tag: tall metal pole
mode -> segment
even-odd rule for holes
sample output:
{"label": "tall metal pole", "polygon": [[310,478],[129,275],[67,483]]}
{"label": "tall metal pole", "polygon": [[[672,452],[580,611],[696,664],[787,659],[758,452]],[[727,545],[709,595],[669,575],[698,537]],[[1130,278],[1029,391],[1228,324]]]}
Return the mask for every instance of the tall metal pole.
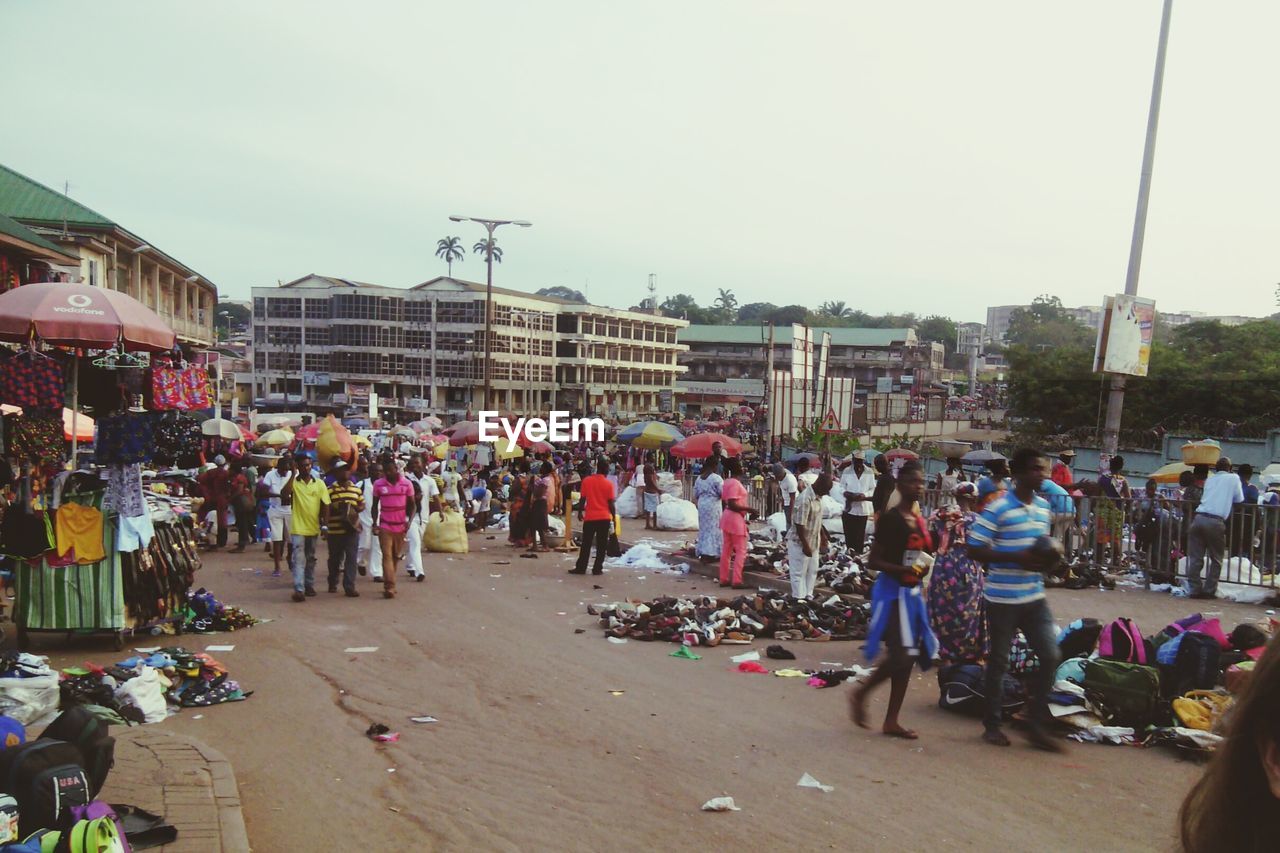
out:
{"label": "tall metal pole", "polygon": [[495,223],[484,222],[488,235],[488,243],[486,249],[486,266],[487,270],[485,316],[484,376],[483,403],[483,410],[490,410],[491,382],[491,349],[493,304],[492,299],[492,272]]}
{"label": "tall metal pole", "polygon": [[763,432],[765,437],[765,453],[767,461],[773,461],[772,448],[773,437],[771,429],[772,420],[775,415],[772,407],[776,402],[773,398],[772,391],[774,367],[774,325],[771,320],[768,324],[768,334],[766,347],[766,367],[764,381],[764,392],[762,400],[766,415]]}
{"label": "tall metal pole", "polygon": [[[1140,181],[1125,289],[1125,295],[1136,295],[1140,271],[1162,93],[1168,38],[1173,0],[1164,0],[1162,14]],[[1102,455],[1109,458],[1118,452],[1125,388],[1125,376],[1117,375],[1112,377],[1102,440]]]}

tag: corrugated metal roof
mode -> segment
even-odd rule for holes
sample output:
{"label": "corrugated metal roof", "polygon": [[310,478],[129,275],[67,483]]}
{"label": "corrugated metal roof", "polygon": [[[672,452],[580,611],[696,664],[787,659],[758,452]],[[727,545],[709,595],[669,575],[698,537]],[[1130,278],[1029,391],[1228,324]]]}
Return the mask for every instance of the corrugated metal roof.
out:
{"label": "corrugated metal roof", "polygon": [[47,251],[50,260],[79,262],[79,256],[73,252],[64,249],[32,231],[10,217],[0,213],[0,232],[9,236]]}
{"label": "corrugated metal roof", "polygon": [[54,224],[63,222],[94,227],[113,227],[116,223],[62,194],[0,164],[0,212],[17,220]]}
{"label": "corrugated metal roof", "polygon": [[[844,327],[810,327],[816,342],[820,341],[822,332],[831,332],[833,346],[850,346],[883,347],[904,343],[913,336],[911,329],[852,328]],[[760,326],[710,325],[691,325],[680,331],[680,342],[688,343],[761,344],[768,340],[768,330]],[[775,345],[789,345],[793,339],[790,325],[775,326],[774,333]]]}

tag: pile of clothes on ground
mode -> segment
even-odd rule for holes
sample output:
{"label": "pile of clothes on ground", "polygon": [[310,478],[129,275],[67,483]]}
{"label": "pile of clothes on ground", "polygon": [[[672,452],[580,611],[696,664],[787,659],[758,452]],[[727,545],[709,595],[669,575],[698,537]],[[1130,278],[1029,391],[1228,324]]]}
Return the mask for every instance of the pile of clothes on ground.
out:
{"label": "pile of clothes on ground", "polygon": [[787,594],[762,589],[754,594],[728,599],[705,596],[681,598],[659,597],[647,602],[617,602],[605,605],[588,605],[587,612],[598,617],[607,637],[682,643],[689,646],[715,646],[721,644],[748,644],[759,638],[818,641],[862,639],[866,638],[869,608],[866,604],[851,604],[834,595],[824,601],[800,601]]}
{"label": "pile of clothes on ground", "polygon": [[[1062,661],[1056,672],[1049,711],[1057,724],[1075,740],[1116,744],[1169,745],[1200,754],[1211,752],[1221,740],[1218,727],[1246,682],[1276,626],[1271,619],[1258,624],[1242,623],[1226,634],[1219,620],[1196,612],[1174,622],[1151,636],[1144,635],[1132,618],[1119,618],[1105,624],[1095,619],[1078,619],[1060,632],[1058,643]],[[943,667],[939,672],[940,708],[978,715],[984,710],[982,667],[975,663]],[[1039,662],[1027,646],[1012,658],[1005,689],[1005,712],[1010,715],[1020,710],[1025,701],[1022,680],[1039,671]]]}
{"label": "pile of clothes on ground", "polygon": [[259,620],[241,608],[224,604],[218,601],[215,596],[204,588],[194,591],[187,591],[186,605],[180,614],[183,620],[183,631],[191,633],[204,633],[227,632],[250,627],[257,624]]}

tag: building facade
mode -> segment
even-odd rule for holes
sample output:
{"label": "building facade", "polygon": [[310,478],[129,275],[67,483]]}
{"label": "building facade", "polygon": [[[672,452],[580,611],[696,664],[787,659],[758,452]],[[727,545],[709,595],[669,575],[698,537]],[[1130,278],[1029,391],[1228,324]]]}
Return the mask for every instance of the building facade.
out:
{"label": "building facade", "polygon": [[957,323],[956,352],[967,357],[981,353],[986,333],[985,324],[973,322]]}
{"label": "building facade", "polygon": [[[872,329],[815,327],[810,330],[815,341],[820,341],[825,331],[832,335],[832,349],[827,365],[827,376],[855,379],[858,397],[885,387],[895,391],[932,384],[940,379],[944,367],[945,347],[939,342],[920,342],[914,329]],[[680,360],[689,368],[680,385],[692,388],[692,383],[722,383],[736,379],[753,379],[763,381],[767,371],[768,331],[765,327],[745,326],[693,325],[681,332],[681,340],[689,347]],[[792,332],[790,326],[778,326],[773,331],[773,363],[775,369],[789,369],[791,361]]]}
{"label": "building facade", "polygon": [[176,332],[179,342],[191,349],[205,349],[214,345],[214,316],[218,291],[212,282],[110,219],[6,167],[0,165],[0,214],[12,218],[71,258],[49,264],[42,280],[81,282],[123,292],[155,311]]}
{"label": "building facade", "polygon": [[[483,405],[486,285],[441,276],[406,290],[313,274],[281,286],[253,289],[252,366],[255,407],[345,412],[366,411],[374,394],[380,411],[401,419],[426,413],[461,415],[479,410]],[[560,410],[635,414],[658,411],[661,390],[670,389],[678,372],[676,334],[685,321],[578,303],[494,287],[489,372],[490,408],[526,413]]]}

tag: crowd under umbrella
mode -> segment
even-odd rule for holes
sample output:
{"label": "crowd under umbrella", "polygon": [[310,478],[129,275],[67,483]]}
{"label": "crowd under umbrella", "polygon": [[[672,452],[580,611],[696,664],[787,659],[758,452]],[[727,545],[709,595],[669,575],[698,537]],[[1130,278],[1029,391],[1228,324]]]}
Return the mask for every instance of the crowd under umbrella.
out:
{"label": "crowd under umbrella", "polygon": [[[172,350],[176,344],[176,334],[156,312],[124,293],[84,284],[54,283],[33,283],[18,287],[0,295],[0,341],[16,343],[33,343],[38,340],[50,345],[81,349],[106,350],[116,349],[122,352],[162,352]],[[72,359],[72,466],[75,467],[78,454],[78,359]]]}
{"label": "crowd under umbrella", "polygon": [[648,420],[635,422],[620,430],[615,437],[617,441],[639,448],[649,450],[668,449],[685,438],[684,434],[673,425],[659,421]]}
{"label": "crowd under umbrella", "polygon": [[712,445],[718,442],[722,445],[722,450],[726,456],[739,456],[742,452],[742,445],[736,440],[722,433],[714,432],[708,432],[692,435],[673,445],[670,449],[671,455],[683,458],[699,459],[710,457],[712,450]]}

